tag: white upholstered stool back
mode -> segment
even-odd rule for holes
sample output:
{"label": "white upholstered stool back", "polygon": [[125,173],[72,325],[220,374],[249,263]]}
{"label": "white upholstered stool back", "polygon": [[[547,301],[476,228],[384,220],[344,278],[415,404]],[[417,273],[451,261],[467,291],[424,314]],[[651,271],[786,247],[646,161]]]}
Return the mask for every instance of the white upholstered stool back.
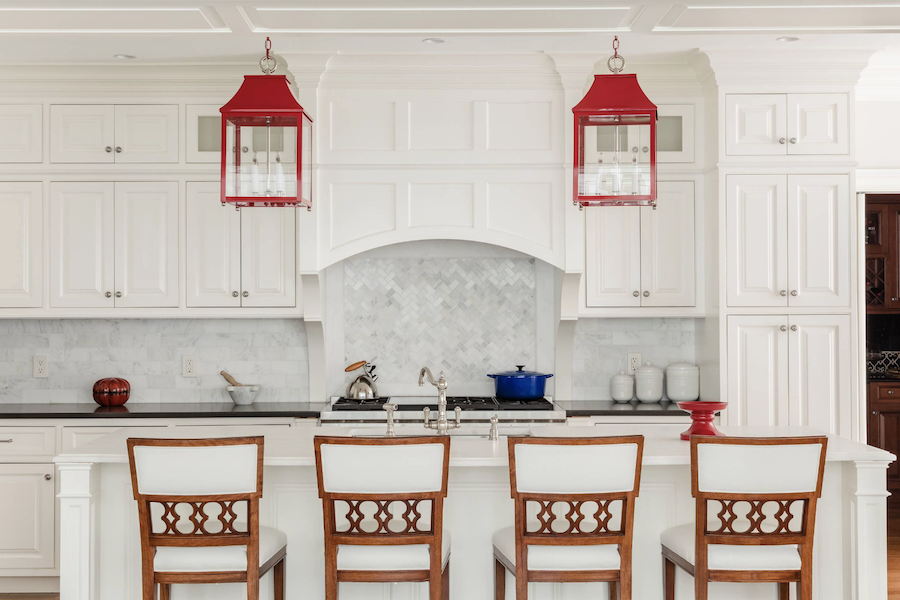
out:
{"label": "white upholstered stool back", "polygon": [[[516,491],[522,493],[538,493],[572,494],[626,492],[634,491],[638,483],[636,476],[639,453],[639,441],[610,442],[603,438],[563,438],[550,440],[546,438],[523,438],[512,446],[511,463],[515,465],[513,473]],[[564,443],[559,440],[572,440]]]}
{"label": "white upholstered stool back", "polygon": [[448,456],[448,446],[439,438],[393,438],[397,440],[408,440],[416,443],[369,443],[377,440],[366,440],[340,438],[315,444],[320,466],[320,482],[322,491],[328,493],[394,494],[439,492],[445,489],[446,463]]}
{"label": "white upholstered stool back", "polygon": [[776,443],[741,443],[741,438],[730,438],[727,443],[704,442],[700,438],[694,446],[696,453],[695,461],[697,465],[697,490],[703,492],[761,494],[806,493],[818,491],[820,473],[824,465],[824,444],[816,440],[806,440],[801,443],[782,442]]}

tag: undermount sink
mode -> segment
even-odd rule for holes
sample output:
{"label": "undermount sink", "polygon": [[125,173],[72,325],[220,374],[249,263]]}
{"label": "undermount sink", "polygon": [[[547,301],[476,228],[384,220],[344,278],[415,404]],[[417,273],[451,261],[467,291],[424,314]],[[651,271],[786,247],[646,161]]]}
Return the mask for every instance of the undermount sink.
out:
{"label": "undermount sink", "polygon": [[[452,430],[448,433],[452,437],[459,437],[489,439],[489,427],[464,427]],[[395,427],[395,433],[396,437],[437,437],[435,432],[415,427]],[[385,436],[385,428],[369,427],[371,428],[352,428],[349,433],[350,437],[360,437],[379,438]],[[500,427],[500,438],[511,436],[531,437],[532,433],[529,429],[518,427]]]}

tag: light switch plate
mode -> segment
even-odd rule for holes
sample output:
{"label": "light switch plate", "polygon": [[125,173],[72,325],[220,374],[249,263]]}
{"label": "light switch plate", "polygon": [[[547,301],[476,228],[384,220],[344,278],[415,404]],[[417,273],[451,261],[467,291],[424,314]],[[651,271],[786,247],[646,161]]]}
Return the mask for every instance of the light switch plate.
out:
{"label": "light switch plate", "polygon": [[47,356],[39,355],[35,355],[33,358],[33,378],[49,378],[49,365]]}
{"label": "light switch plate", "polygon": [[183,356],[183,377],[199,377],[197,358],[194,356]]}

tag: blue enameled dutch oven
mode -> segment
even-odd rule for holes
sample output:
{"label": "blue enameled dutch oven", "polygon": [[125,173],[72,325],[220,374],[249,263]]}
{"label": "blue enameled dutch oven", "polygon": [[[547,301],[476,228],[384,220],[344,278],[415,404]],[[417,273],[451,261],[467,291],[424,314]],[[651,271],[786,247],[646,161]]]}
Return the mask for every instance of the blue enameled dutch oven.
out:
{"label": "blue enameled dutch oven", "polygon": [[524,365],[517,365],[517,371],[510,371],[487,375],[495,380],[495,397],[505,399],[529,399],[540,398],[544,396],[546,379],[551,378],[553,374],[546,374],[529,371],[524,371]]}

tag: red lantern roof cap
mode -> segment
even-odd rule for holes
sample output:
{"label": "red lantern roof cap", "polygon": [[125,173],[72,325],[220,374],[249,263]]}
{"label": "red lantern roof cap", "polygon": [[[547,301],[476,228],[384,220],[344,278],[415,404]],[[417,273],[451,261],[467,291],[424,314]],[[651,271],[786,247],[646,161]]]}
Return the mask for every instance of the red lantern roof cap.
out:
{"label": "red lantern roof cap", "polygon": [[243,83],[237,92],[219,111],[224,114],[247,113],[284,114],[289,113],[296,114],[305,112],[303,108],[297,101],[291,90],[286,75],[245,75]]}
{"label": "red lantern roof cap", "polygon": [[594,76],[594,81],[590,89],[584,97],[573,109],[573,113],[594,113],[648,112],[657,110],[657,106],[650,101],[639,85],[635,74],[602,74]]}

